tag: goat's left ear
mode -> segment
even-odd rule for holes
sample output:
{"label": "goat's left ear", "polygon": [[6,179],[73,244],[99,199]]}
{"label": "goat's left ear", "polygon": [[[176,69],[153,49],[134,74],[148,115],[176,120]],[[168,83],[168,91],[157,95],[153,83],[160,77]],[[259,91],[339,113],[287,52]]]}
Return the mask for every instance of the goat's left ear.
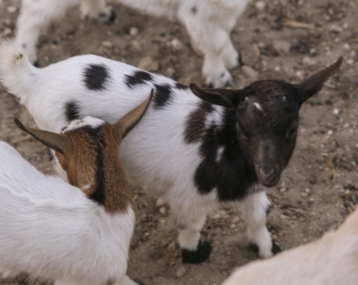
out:
{"label": "goat's left ear", "polygon": [[221,89],[217,89],[201,88],[195,84],[190,84],[190,88],[191,90],[195,95],[203,100],[215,105],[218,105],[231,108],[236,108],[239,104],[241,97],[241,90]]}
{"label": "goat's left ear", "polygon": [[335,63],[328,67],[312,75],[299,84],[295,85],[300,89],[301,92],[300,92],[298,100],[301,105],[304,102],[312,96],[320,91],[325,81],[334,73],[338,70],[342,63],[343,57],[341,56]]}
{"label": "goat's left ear", "polygon": [[25,127],[21,122],[21,121],[16,118],[15,117],[14,121],[17,126],[22,130],[26,132],[45,145],[50,148],[62,154],[66,157],[69,158],[71,155],[73,150],[72,143],[70,139],[59,134],[47,131]]}
{"label": "goat's left ear", "polygon": [[152,88],[150,95],[138,106],[132,110],[115,123],[113,124],[112,125],[112,132],[114,136],[116,141],[118,142],[128,134],[140,120],[143,116],[148,108],[149,104],[150,103],[153,96],[154,91]]}

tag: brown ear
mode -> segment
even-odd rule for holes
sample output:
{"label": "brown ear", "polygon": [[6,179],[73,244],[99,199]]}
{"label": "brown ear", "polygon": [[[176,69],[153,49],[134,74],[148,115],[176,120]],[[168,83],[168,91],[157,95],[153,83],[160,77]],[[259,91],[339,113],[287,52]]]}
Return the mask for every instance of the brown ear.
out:
{"label": "brown ear", "polygon": [[190,86],[191,91],[198,97],[205,101],[215,105],[218,105],[226,107],[233,108],[237,107],[239,103],[241,98],[240,94],[241,94],[240,90],[223,89],[219,89],[201,88],[195,84],[193,82]]}
{"label": "brown ear", "polygon": [[328,67],[312,75],[296,86],[301,90],[300,94],[298,99],[300,103],[301,104],[312,96],[320,91],[325,81],[334,73],[338,70],[342,63],[343,57],[341,56],[335,63]]}
{"label": "brown ear", "polygon": [[138,106],[132,110],[115,123],[113,124],[112,125],[112,132],[117,142],[119,142],[121,138],[124,138],[134,127],[140,120],[143,116],[148,108],[149,104],[150,103],[153,96],[154,91],[152,88],[150,95]]}
{"label": "brown ear", "polygon": [[54,150],[62,154],[66,157],[70,156],[72,152],[72,145],[71,141],[67,138],[58,134],[55,133],[42,130],[30,128],[26,128],[21,122],[21,121],[14,117],[14,121],[17,126],[22,130],[26,132],[45,145]]}

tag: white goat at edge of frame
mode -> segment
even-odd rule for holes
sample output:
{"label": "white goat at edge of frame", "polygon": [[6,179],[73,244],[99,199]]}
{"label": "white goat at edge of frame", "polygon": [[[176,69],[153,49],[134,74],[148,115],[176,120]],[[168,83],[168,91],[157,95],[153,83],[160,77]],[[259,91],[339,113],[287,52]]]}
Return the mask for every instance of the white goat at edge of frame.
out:
{"label": "white goat at edge of frame", "polygon": [[22,272],[29,273],[32,278],[41,278],[54,280],[55,285],[75,284],[90,285],[137,285],[126,274],[129,247],[134,228],[135,217],[131,192],[125,174],[118,157],[118,148],[122,138],[139,120],[150,101],[150,97],[143,103],[112,126],[99,119],[89,117],[79,120],[72,121],[61,135],[36,129],[25,128],[18,119],[14,121],[21,128],[49,147],[56,150],[56,155],[62,165],[67,171],[68,179],[72,185],[57,177],[44,175],[29,163],[12,147],[4,142],[0,143],[0,275],[5,278],[13,277]]}
{"label": "white goat at edge of frame", "polygon": [[[177,19],[184,24],[193,41],[196,45],[204,54],[204,61],[202,71],[206,84],[213,87],[219,87],[232,84],[232,77],[228,70],[237,67],[241,61],[241,57],[234,47],[231,41],[230,34],[238,18],[244,11],[249,0],[128,0],[115,0],[117,2],[136,9],[144,13],[152,14],[158,16],[166,16],[172,19]],[[81,4],[81,11],[83,16],[98,20],[103,22],[113,20],[114,16],[113,8],[106,5],[106,0],[36,0],[22,0],[22,4],[21,13],[18,19],[16,38],[17,43],[23,47],[29,58],[30,62],[34,63],[37,61],[36,46],[41,28],[45,27],[50,21],[60,16],[66,9]]]}
{"label": "white goat at edge of frame", "polygon": [[299,247],[285,251],[270,259],[266,260],[252,262],[235,270],[231,275],[222,285],[305,285],[309,284],[320,285],[354,285],[358,284],[358,273],[357,269],[358,249],[358,210],[355,210],[336,231],[325,234],[321,239]]}
{"label": "white goat at edge of frame", "polygon": [[266,226],[267,213],[270,203],[262,186],[272,187],[277,184],[293,153],[298,133],[299,111],[302,104],[321,89],[324,82],[341,66],[342,58],[330,66],[310,76],[297,85],[279,80],[259,80],[240,90],[218,89],[202,89],[194,85],[190,88],[163,76],[152,74],[120,62],[92,55],[76,56],[41,69],[32,66],[14,43],[6,42],[0,46],[0,80],[9,91],[20,98],[20,102],[26,106],[39,128],[59,133],[72,119],[90,116],[99,118],[112,123],[137,105],[154,89],[154,94],[144,120],[122,141],[119,156],[129,178],[137,185],[146,185],[165,194],[175,218],[175,223],[179,232],[178,241],[184,262],[198,263],[208,259],[211,249],[210,243],[200,239],[200,232],[211,209],[222,202],[241,201],[242,213],[247,223],[248,239],[262,258],[270,257],[276,250]]}

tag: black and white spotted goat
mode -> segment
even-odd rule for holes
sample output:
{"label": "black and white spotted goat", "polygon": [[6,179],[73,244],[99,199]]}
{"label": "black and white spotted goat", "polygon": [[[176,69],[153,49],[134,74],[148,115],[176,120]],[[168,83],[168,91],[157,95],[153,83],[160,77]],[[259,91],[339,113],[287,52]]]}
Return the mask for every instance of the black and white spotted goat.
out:
{"label": "black and white spotted goat", "polygon": [[[136,9],[142,12],[158,16],[166,16],[171,19],[176,19],[183,23],[195,44],[204,53],[204,62],[202,70],[203,75],[207,84],[213,87],[219,87],[232,84],[232,77],[228,70],[237,67],[241,61],[239,54],[234,47],[231,41],[230,34],[235,25],[238,18],[244,11],[249,0],[137,0],[115,0],[117,2]],[[22,9],[17,24],[17,28],[16,41],[23,47],[31,62],[36,62],[36,45],[41,28],[45,26],[52,20],[60,16],[68,8],[80,4],[82,16],[102,21],[102,22],[114,20],[114,13],[112,8],[106,4],[106,0],[39,0],[35,1],[31,0],[22,0]]]}
{"label": "black and white spotted goat", "polygon": [[179,232],[178,240],[184,262],[201,262],[209,256],[211,247],[209,243],[201,240],[200,231],[204,225],[207,213],[221,202],[241,201],[242,213],[247,220],[248,236],[251,243],[257,246],[259,256],[265,258],[273,255],[273,244],[266,226],[266,213],[270,205],[263,186],[271,187],[277,183],[293,152],[297,134],[300,105],[321,89],[323,84],[341,65],[342,59],[298,84],[292,84],[279,80],[266,80],[258,81],[240,90],[214,89],[201,89],[194,84],[189,88],[163,76],[152,74],[120,62],[92,55],[77,56],[41,69],[35,68],[14,44],[4,42],[0,48],[0,72],[1,80],[11,93],[15,94],[28,109],[39,128],[59,132],[73,119],[91,115],[112,123],[143,100],[152,88],[156,91],[142,122],[126,138],[121,145],[119,154],[123,165],[132,181],[164,192],[172,209]]}

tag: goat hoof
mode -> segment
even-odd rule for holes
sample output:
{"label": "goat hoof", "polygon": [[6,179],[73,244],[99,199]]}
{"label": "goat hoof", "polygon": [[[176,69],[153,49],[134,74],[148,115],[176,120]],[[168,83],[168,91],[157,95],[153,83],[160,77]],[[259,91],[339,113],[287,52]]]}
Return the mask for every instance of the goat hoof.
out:
{"label": "goat hoof", "polygon": [[197,264],[201,263],[205,261],[209,258],[212,248],[211,244],[209,242],[200,240],[196,251],[193,251],[182,249],[182,262],[184,263]]}
{"label": "goat hoof", "polygon": [[274,255],[275,255],[280,252],[282,251],[280,247],[274,242],[276,241],[272,241],[272,246],[271,250],[273,254]]}
{"label": "goat hoof", "polygon": [[116,18],[116,14],[114,10],[112,9],[110,13],[110,15],[107,23],[113,23],[114,22]]}
{"label": "goat hoof", "polygon": [[237,59],[238,64],[239,62],[239,66],[241,66],[245,65],[243,61],[242,60],[241,54],[239,52]]}
{"label": "goat hoof", "polygon": [[256,254],[260,253],[259,252],[259,248],[258,245],[254,243],[250,243],[249,245],[249,249],[252,251]]}

